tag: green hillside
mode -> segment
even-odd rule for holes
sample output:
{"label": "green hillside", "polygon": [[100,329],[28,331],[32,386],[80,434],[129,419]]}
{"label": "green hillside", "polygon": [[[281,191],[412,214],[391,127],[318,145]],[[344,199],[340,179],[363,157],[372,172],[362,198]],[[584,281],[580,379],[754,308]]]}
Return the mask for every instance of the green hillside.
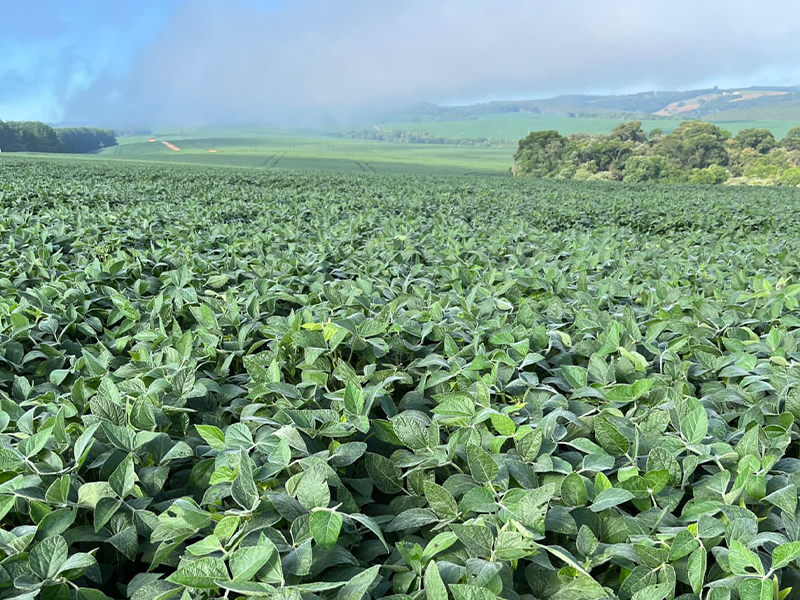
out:
{"label": "green hillside", "polygon": [[[391,122],[378,124],[381,129],[425,132],[452,139],[485,137],[513,141],[519,140],[531,131],[546,130],[555,130],[563,135],[580,134],[608,134],[622,120],[597,117],[578,117],[572,118],[561,115],[539,115],[528,113],[508,113],[482,116],[467,120],[450,121],[404,122]],[[783,138],[790,129],[800,123],[800,118],[796,121],[782,120],[757,121],[744,119],[719,122],[720,126],[734,134],[744,129],[752,127],[763,127],[771,130],[778,139]],[[658,119],[636,118],[642,121],[642,127],[648,133],[658,127],[668,134],[684,121],[680,119]],[[632,116],[625,120],[632,120]]]}

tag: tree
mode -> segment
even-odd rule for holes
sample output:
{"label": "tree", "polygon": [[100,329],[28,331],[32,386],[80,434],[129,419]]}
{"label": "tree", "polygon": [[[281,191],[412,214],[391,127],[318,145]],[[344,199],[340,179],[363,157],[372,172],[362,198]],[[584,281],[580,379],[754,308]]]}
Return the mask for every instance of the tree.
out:
{"label": "tree", "polygon": [[800,167],[794,167],[784,171],[778,179],[778,184],[784,186],[789,186],[800,187]]}
{"label": "tree", "polygon": [[739,143],[742,148],[751,148],[762,154],[766,154],[776,147],[776,141],[774,136],[769,130],[762,128],[748,128],[739,132],[735,139]]}
{"label": "tree", "polygon": [[718,185],[723,183],[729,179],[730,173],[724,167],[717,165],[713,165],[706,168],[696,170],[689,179],[689,183],[698,184]]}
{"label": "tree", "polygon": [[86,153],[95,151],[104,147],[112,146],[117,144],[117,140],[113,131],[104,129],[81,127],[75,128],[64,128],[56,130],[59,139],[63,147],[63,151],[69,153]]}
{"label": "tree", "polygon": [[626,161],[624,171],[624,179],[625,183],[652,182],[676,183],[685,181],[685,175],[678,167],[664,157],[660,156],[632,156]]}
{"label": "tree", "polygon": [[797,127],[790,129],[785,138],[781,141],[780,145],[788,150],[800,150],[800,127]]}
{"label": "tree", "polygon": [[713,124],[697,121],[685,121],[677,129],[659,141],[656,147],[656,152],[660,155],[674,161],[686,169],[694,169],[703,168],[713,165],[726,165],[728,161],[728,155],[724,143],[731,135]]}
{"label": "tree", "polygon": [[0,121],[0,151],[9,151],[11,140],[11,131],[9,127],[2,121]]}
{"label": "tree", "polygon": [[624,141],[612,136],[593,136],[585,144],[580,146],[577,152],[577,162],[581,164],[593,162],[599,171],[608,171],[614,173],[616,178],[624,166],[626,160],[633,154],[634,144],[630,141]]}
{"label": "tree", "polygon": [[555,174],[561,169],[564,157],[568,149],[568,139],[562,136],[554,130],[531,132],[519,142],[514,158],[514,165],[511,172],[516,175],[529,175],[541,177]]}
{"label": "tree", "polygon": [[632,121],[634,122],[621,123],[612,130],[610,137],[624,142],[627,141],[637,143],[642,143],[647,141],[647,135],[642,128],[640,121]]}
{"label": "tree", "polygon": [[7,152],[34,152],[57,153],[65,152],[80,153],[91,152],[107,146],[117,145],[117,141],[114,132],[109,130],[88,127],[55,129],[41,122],[0,122],[0,150]]}

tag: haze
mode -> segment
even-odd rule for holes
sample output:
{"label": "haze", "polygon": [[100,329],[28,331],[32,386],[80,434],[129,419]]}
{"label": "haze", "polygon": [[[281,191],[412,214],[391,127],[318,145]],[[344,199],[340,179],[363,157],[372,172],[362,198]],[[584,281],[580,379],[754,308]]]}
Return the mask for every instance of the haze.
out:
{"label": "haze", "polygon": [[702,2],[683,0],[643,3],[636,0],[551,2],[537,1],[417,0],[388,4],[360,0],[260,2],[239,0],[182,2],[155,0],[109,6],[94,0],[76,6],[43,8],[3,0],[0,4],[9,30],[0,41],[0,118],[115,126],[214,123],[301,122],[323,117],[345,119],[424,101],[453,104],[500,99],[541,97],[563,93],[605,93],[718,86],[793,85],[800,83],[799,44],[800,8],[789,0]]}

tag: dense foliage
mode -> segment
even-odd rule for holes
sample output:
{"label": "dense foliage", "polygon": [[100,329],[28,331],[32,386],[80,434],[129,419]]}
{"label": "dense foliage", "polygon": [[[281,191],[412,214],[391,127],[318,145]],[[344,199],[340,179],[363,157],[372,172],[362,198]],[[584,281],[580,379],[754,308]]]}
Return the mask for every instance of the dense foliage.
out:
{"label": "dense foliage", "polygon": [[512,171],[515,175],[587,180],[599,179],[638,182],[775,185],[797,186],[800,181],[800,128],[793,128],[780,143],[769,130],[761,128],[744,129],[734,138],[727,132],[712,124],[687,120],[668,135],[659,130],[651,131],[649,139],[638,121],[619,124],[609,135],[572,135],[566,138],[555,131],[534,131],[519,142]]}
{"label": "dense foliage", "polygon": [[84,127],[64,128],[53,128],[43,123],[34,121],[26,122],[6,122],[0,121],[0,151],[5,152],[83,153],[87,153],[118,144],[113,131],[104,129]]}
{"label": "dense foliage", "polygon": [[70,153],[86,153],[95,151],[103,148],[118,145],[114,132],[110,130],[104,129],[84,127],[74,127],[72,128],[60,128],[55,130],[61,143],[63,152]]}
{"label": "dense foliage", "polygon": [[800,190],[625,186],[541,180],[454,179],[217,170],[3,157],[0,164],[0,598],[167,599],[257,596],[290,600],[391,598],[402,600],[728,599],[761,600],[797,598],[800,527],[797,503],[800,400],[800,239],[796,235]]}

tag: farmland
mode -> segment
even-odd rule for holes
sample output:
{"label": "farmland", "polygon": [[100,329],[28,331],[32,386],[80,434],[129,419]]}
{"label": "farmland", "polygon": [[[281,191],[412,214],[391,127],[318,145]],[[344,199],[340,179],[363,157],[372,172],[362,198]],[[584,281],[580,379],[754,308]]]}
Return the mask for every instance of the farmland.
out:
{"label": "farmland", "polygon": [[[609,117],[570,117],[563,115],[540,115],[528,113],[487,114],[464,120],[418,121],[381,123],[380,128],[387,130],[404,130],[426,132],[448,138],[474,138],[483,137],[515,141],[527,135],[530,131],[545,130],[555,130],[565,136],[573,134],[608,134],[621,121],[637,120],[642,122],[643,129],[648,133],[654,129],[660,129],[667,133],[674,131],[683,121],[676,119],[648,119],[646,115],[630,115],[623,117],[616,115]],[[797,119],[787,119],[783,120],[779,117],[751,120],[747,116],[743,118],[715,119],[716,124],[735,135],[741,130],[754,127],[768,128],[777,137],[783,137],[793,127],[797,126]]]}
{"label": "farmland", "polygon": [[[798,598],[800,379],[800,189],[621,185],[593,182],[310,172],[1,155],[0,165],[0,598],[156,599],[265,597],[286,600],[389,598],[396,600],[556,600],[768,599]],[[171,140],[181,151],[145,142],[161,160],[196,162],[209,155],[206,142]]]}
{"label": "farmland", "polygon": [[[343,172],[439,175],[508,175],[513,158],[513,147],[491,148],[475,148],[451,145],[399,144],[354,140],[345,140],[325,136],[319,132],[285,132],[269,130],[254,134],[235,129],[221,130],[201,129],[196,131],[164,132],[154,137],[133,136],[121,139],[121,145],[103,150],[100,156],[111,159],[219,166],[235,166],[269,170],[322,170]],[[164,145],[164,141],[174,144],[181,151],[173,151]]]}

